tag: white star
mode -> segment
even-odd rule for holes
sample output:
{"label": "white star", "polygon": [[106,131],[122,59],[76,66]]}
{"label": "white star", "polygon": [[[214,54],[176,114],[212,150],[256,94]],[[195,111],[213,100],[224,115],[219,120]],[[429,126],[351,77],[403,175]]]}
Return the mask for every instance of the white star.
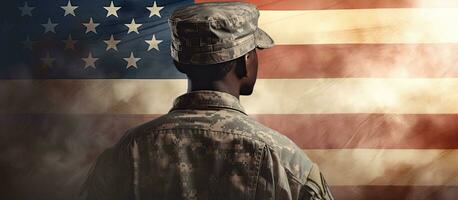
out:
{"label": "white star", "polygon": [[56,33],[55,31],[55,27],[59,24],[53,24],[50,18],[48,18],[48,22],[46,24],[42,24],[42,27],[43,25],[45,29],[44,33],[51,32]]}
{"label": "white star", "polygon": [[33,9],[34,11],[35,7],[29,7],[28,2],[25,2],[25,5],[22,7],[18,7],[21,11],[21,16],[27,16],[25,15],[32,16],[32,13],[31,13]]}
{"label": "white star", "polygon": [[119,40],[115,40],[113,36],[114,35],[111,35],[110,40],[106,40],[104,41],[107,45],[106,51],[111,50],[109,49],[113,49],[117,51],[118,50],[117,48],[117,44],[121,41]]}
{"label": "white star", "polygon": [[128,33],[135,32],[138,34],[139,34],[138,28],[143,25],[141,24],[136,24],[134,19],[133,18],[130,24],[124,24],[129,28]]}
{"label": "white star", "polygon": [[122,7],[116,7],[113,2],[112,0],[111,3],[109,7],[104,7],[107,11],[107,16],[105,17],[108,17],[112,15],[116,17],[118,17],[117,11]]}
{"label": "white star", "polygon": [[148,17],[154,17],[152,16],[157,15],[159,17],[161,17],[160,12],[161,9],[163,9],[163,7],[158,7],[156,3],[156,1],[154,1],[153,6],[149,7],[146,8],[150,11],[150,16]]}
{"label": "white star", "polygon": [[26,40],[22,41],[22,43],[27,49],[32,50],[33,48],[33,46],[34,42],[30,40],[30,38],[31,37],[27,36]]}
{"label": "white star", "polygon": [[63,41],[65,44],[65,49],[64,47],[65,51],[67,49],[75,50],[75,45],[77,42],[77,40],[73,40],[71,34],[69,35],[67,40],[63,40]]}
{"label": "white star", "polygon": [[162,42],[162,40],[156,40],[156,39],[154,34],[151,40],[145,40],[146,43],[150,45],[149,46],[148,51],[149,51],[154,48],[155,49],[159,51],[159,49],[158,44]]}
{"label": "white star", "polygon": [[93,22],[93,18],[91,17],[89,22],[87,23],[83,23],[84,26],[86,26],[86,33],[92,32],[97,33],[96,28],[98,25],[99,27],[99,23],[95,23]]}
{"label": "white star", "polygon": [[69,0],[67,5],[65,6],[61,6],[61,8],[65,10],[65,12],[64,16],[71,15],[75,16],[75,12],[74,11],[80,6],[73,6],[71,5],[71,1]]}
{"label": "white star", "polygon": [[133,54],[133,52],[131,52],[131,54],[129,58],[122,58],[127,61],[127,67],[126,67],[127,69],[132,66],[133,67],[138,68],[137,66],[137,62],[142,58],[135,58]]}
{"label": "white star", "polygon": [[85,65],[84,69],[85,67],[85,69],[89,67],[91,67],[95,69],[96,68],[95,63],[98,59],[99,58],[94,58],[90,52],[87,58],[82,58],[83,61],[84,59]]}
{"label": "white star", "polygon": [[40,59],[43,61],[43,67],[50,67],[54,64],[53,63],[56,59],[51,57],[49,52],[47,52],[46,57]]}

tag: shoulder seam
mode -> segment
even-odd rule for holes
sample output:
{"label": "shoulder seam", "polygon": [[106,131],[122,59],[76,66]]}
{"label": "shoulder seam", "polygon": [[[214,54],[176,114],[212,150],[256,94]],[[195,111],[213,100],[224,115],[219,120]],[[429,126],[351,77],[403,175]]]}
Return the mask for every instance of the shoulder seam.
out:
{"label": "shoulder seam", "polygon": [[284,167],[285,169],[285,170],[290,177],[297,182],[302,185],[306,184],[302,182],[297,176],[293,174],[289,168]]}
{"label": "shoulder seam", "polygon": [[252,139],[263,143],[269,146],[266,142],[260,139],[251,137],[243,134],[244,132],[241,133],[224,131],[217,131],[209,129],[193,128],[172,128],[168,129],[157,129],[150,131],[142,133],[145,134],[152,133],[163,134],[173,134],[173,132],[163,132],[161,133],[161,131],[181,130],[197,130],[213,132],[220,133],[230,134],[237,135],[243,137]]}

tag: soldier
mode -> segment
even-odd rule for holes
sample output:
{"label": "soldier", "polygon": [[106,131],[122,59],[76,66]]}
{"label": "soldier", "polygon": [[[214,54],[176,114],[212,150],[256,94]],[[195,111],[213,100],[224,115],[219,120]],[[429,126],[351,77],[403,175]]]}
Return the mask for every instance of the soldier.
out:
{"label": "soldier", "polygon": [[328,187],[316,164],[310,161],[306,154],[285,136],[256,122],[246,114],[239,101],[239,95],[250,95],[255,84],[258,66],[256,49],[269,48],[273,46],[273,40],[263,31],[257,27],[259,12],[254,5],[243,3],[205,3],[188,6],[174,11],[169,20],[172,33],[171,55],[178,70],[186,74],[188,78],[188,92],[176,98],[170,111],[161,117],[129,130],[117,144],[100,155],[84,186],[84,193],[87,199],[249,199],[277,199],[282,200],[303,199],[333,199]]}

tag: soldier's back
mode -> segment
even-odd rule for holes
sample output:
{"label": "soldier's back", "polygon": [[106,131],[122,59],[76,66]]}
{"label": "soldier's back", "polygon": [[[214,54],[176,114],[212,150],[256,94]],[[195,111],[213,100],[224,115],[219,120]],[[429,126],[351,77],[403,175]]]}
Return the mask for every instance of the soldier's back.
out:
{"label": "soldier's back", "polygon": [[236,98],[226,93],[211,91],[198,91],[185,94],[176,99],[174,106],[169,113],[147,123],[130,130],[126,137],[117,146],[128,157],[131,162],[125,170],[132,172],[126,178],[132,180],[132,195],[138,199],[316,199],[331,199],[327,186],[316,165],[309,160],[302,150],[286,137],[275,131],[264,126],[246,115]]}

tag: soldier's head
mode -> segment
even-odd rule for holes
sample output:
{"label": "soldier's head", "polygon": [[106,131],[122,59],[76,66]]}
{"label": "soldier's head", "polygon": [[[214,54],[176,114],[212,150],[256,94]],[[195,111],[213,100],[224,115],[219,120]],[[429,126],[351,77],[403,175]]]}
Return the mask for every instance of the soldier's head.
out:
{"label": "soldier's head", "polygon": [[270,36],[257,27],[259,12],[254,5],[246,3],[236,2],[229,3],[210,3],[196,4],[178,9],[173,12],[169,20],[172,36],[171,51],[171,55],[178,70],[186,74],[191,83],[203,85],[217,82],[230,84],[231,86],[238,87],[241,95],[251,95],[257,76],[258,63],[256,49],[271,48],[274,43]]}

